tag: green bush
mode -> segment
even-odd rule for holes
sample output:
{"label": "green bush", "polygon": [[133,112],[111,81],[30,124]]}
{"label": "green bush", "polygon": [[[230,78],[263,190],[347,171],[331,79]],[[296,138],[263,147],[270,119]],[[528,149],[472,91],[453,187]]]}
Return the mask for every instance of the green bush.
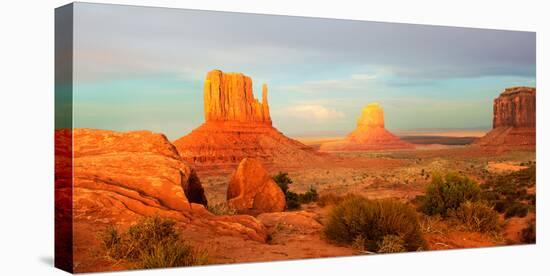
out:
{"label": "green bush", "polygon": [[522,242],[529,243],[529,244],[536,243],[536,223],[535,219],[531,219],[533,220],[530,220],[527,227],[522,230],[521,235]]}
{"label": "green bush", "polygon": [[481,202],[472,202],[468,201],[461,204],[459,208],[450,212],[450,216],[455,219],[467,228],[468,230],[482,232],[490,232],[498,230],[499,226],[498,213],[485,203]]}
{"label": "green bush", "polygon": [[284,172],[279,172],[278,174],[272,177],[273,179],[281,189],[285,195],[286,205],[286,209],[296,209],[300,208],[301,204],[304,204],[316,201],[318,198],[318,194],[316,190],[312,186],[306,193],[300,194],[296,193],[289,190],[289,185],[293,183],[292,179],[288,175],[288,173]]}
{"label": "green bush", "polygon": [[330,239],[340,243],[353,244],[357,247],[362,246],[357,244],[358,240],[364,242],[363,247],[372,252],[378,252],[384,243],[384,237],[391,235],[399,236],[403,241],[403,246],[406,251],[416,251],[420,249],[425,249],[427,245],[421,233],[416,212],[412,208],[407,205],[394,200],[369,200],[359,196],[348,196],[331,210],[327,223],[324,229],[325,235]]}
{"label": "green bush", "polygon": [[291,191],[287,190],[285,194],[286,204],[286,209],[291,209],[289,210],[301,208],[300,207],[300,199],[298,194]]}
{"label": "green bush", "polygon": [[116,260],[125,260],[134,264],[136,268],[155,268],[185,266],[208,264],[208,257],[206,251],[196,250],[180,239],[180,235],[175,228],[175,222],[169,219],[164,219],[158,216],[146,217],[130,227],[125,233],[120,233],[112,226],[108,227],[101,235],[102,242],[104,247],[107,251],[107,255]]}
{"label": "green bush", "polygon": [[528,205],[518,202],[514,202],[506,208],[505,215],[506,218],[517,217],[525,217],[528,213],[529,209]]}
{"label": "green bush", "polygon": [[426,193],[421,203],[420,209],[428,215],[434,215],[439,214],[443,216],[448,216],[448,212],[456,209],[463,203],[467,201],[476,201],[480,199],[480,189],[476,182],[465,176],[455,173],[450,173],[443,176],[439,175],[435,175],[430,183],[426,186]]}
{"label": "green bush", "polygon": [[289,185],[293,183],[293,182],[286,172],[279,172],[277,175],[273,176],[273,180],[276,182],[283,192],[284,194],[285,192],[285,195],[289,188]]}
{"label": "green bush", "polygon": [[299,200],[301,204],[305,204],[317,201],[319,197],[319,196],[315,188],[311,187],[310,188],[310,189],[303,194],[300,194],[299,196]]}

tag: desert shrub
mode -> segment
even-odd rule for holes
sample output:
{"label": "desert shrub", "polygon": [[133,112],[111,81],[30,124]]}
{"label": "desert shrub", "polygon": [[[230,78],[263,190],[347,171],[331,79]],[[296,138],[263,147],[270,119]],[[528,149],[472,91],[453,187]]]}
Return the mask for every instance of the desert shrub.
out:
{"label": "desert shrub", "polygon": [[289,185],[293,183],[292,179],[288,175],[288,173],[284,172],[279,172],[278,174],[272,177],[273,179],[281,189],[285,195],[286,205],[286,209],[296,209],[300,208],[301,204],[309,203],[318,200],[318,194],[316,190],[312,186],[306,193],[300,194],[290,191]]}
{"label": "desert shrub", "polygon": [[291,191],[287,190],[285,194],[286,204],[286,209],[291,209],[289,210],[301,208],[300,207],[300,199],[298,194]]}
{"label": "desert shrub", "polygon": [[[498,174],[490,175],[482,186],[482,198],[492,204],[499,213],[504,213],[507,217],[516,216],[524,216],[527,212],[529,206],[534,207],[536,203],[536,194],[528,194],[527,189],[535,185],[536,177],[536,169],[535,165],[529,166],[531,167],[507,174]],[[526,204],[520,203],[525,202]]]}
{"label": "desert shrub", "polygon": [[487,232],[496,231],[499,227],[498,213],[485,203],[481,202],[472,202],[468,201],[461,204],[457,209],[450,212],[450,216],[455,219],[469,230],[474,231],[483,232]]}
{"label": "desert shrub", "polygon": [[405,252],[406,250],[405,246],[405,242],[401,237],[394,235],[386,235],[386,237],[385,235],[380,243],[379,241],[379,246],[378,253],[394,253]]}
{"label": "desert shrub", "polygon": [[528,226],[521,231],[521,238],[522,242],[529,243],[536,243],[536,223],[535,219],[533,219],[529,221]]}
{"label": "desert shrub", "polygon": [[233,215],[237,214],[237,210],[228,205],[226,202],[222,202],[224,203],[212,204],[208,205],[207,209],[212,213],[216,215]]}
{"label": "desert shrub", "polygon": [[122,238],[114,226],[110,225],[104,231],[100,233],[100,239],[104,248],[107,250],[107,255],[117,259],[123,257],[126,251],[123,247]]}
{"label": "desert shrub", "polygon": [[467,201],[477,201],[480,197],[480,189],[476,182],[465,176],[455,173],[449,173],[444,176],[439,175],[435,175],[427,186],[425,195],[420,206],[421,211],[429,215],[434,215],[439,214],[443,216],[447,216],[449,211],[457,209],[461,204]]}
{"label": "desert shrub", "polygon": [[382,244],[385,236],[392,235],[399,236],[403,241],[403,246],[406,251],[414,251],[426,247],[426,243],[421,233],[416,212],[412,208],[407,205],[394,200],[371,200],[358,196],[350,196],[345,199],[334,207],[330,212],[327,224],[325,225],[324,232],[328,238],[337,242],[349,244],[353,244],[358,248],[358,240],[362,240],[364,246],[368,251],[377,252]]}
{"label": "desert shrub", "polygon": [[207,264],[208,258],[206,251],[196,250],[180,239],[180,235],[175,228],[175,221],[168,219],[163,219],[157,215],[152,217],[146,217],[130,227],[126,232],[120,233],[112,226],[108,227],[101,235],[103,247],[107,250],[107,255],[112,258],[118,260],[125,260],[134,264],[136,268],[155,268],[185,266]]}
{"label": "desert shrub", "polygon": [[310,189],[304,193],[299,195],[300,200],[299,200],[301,204],[305,204],[317,201],[319,197],[318,193],[316,189],[312,187],[310,187]]}
{"label": "desert shrub", "polygon": [[284,172],[279,172],[277,175],[273,176],[273,179],[285,194],[288,190],[289,189],[289,185],[293,183],[292,179],[288,176],[288,173]]}
{"label": "desert shrub", "polygon": [[505,216],[506,218],[517,217],[524,217],[528,214],[529,208],[528,206],[522,203],[518,202],[514,202],[507,207],[505,211]]}

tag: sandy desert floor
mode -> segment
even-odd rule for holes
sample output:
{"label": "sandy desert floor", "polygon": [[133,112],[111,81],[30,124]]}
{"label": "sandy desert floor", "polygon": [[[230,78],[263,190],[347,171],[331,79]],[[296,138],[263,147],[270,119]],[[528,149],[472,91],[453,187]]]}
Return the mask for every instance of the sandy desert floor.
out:
{"label": "sandy desert floor", "polygon": [[[460,146],[452,147],[429,147],[422,149],[402,151],[339,153],[331,153],[335,157],[329,162],[300,168],[275,166],[269,167],[270,173],[287,172],[293,181],[289,188],[296,192],[304,192],[311,187],[316,188],[320,195],[331,193],[342,195],[349,193],[360,194],[372,199],[391,198],[409,202],[417,196],[422,194],[431,174],[437,172],[455,171],[463,173],[478,181],[482,181],[490,173],[498,173],[515,171],[526,167],[519,164],[535,160],[535,152],[511,152],[498,155],[486,154]],[[324,238],[321,230],[331,206],[320,207],[315,203],[304,205],[300,210],[262,215],[258,217],[267,226],[272,239],[270,243],[244,248],[226,248],[220,244],[214,255],[219,262],[235,262],[273,260],[332,256],[357,255],[362,253],[351,248],[332,244]],[[528,217],[505,219],[501,217],[504,227],[502,234],[491,234],[468,231],[439,219],[421,215],[421,226],[431,250],[495,246],[520,243],[519,233],[535,214],[529,213]],[[231,175],[230,171],[222,171],[199,170],[199,174],[209,200],[209,204],[219,204],[225,201],[227,183]]]}
{"label": "sandy desert floor", "polygon": [[[513,171],[525,168],[522,164],[535,160],[535,152],[511,152],[497,155],[484,153],[461,146],[440,146],[436,147],[424,147],[414,150],[375,152],[331,153],[326,162],[296,166],[268,166],[269,172],[274,175],[280,172],[287,172],[293,181],[289,189],[298,193],[307,191],[311,187],[315,188],[321,196],[328,194],[344,195],[350,193],[362,195],[372,199],[391,198],[410,203],[416,196],[424,193],[424,189],[432,173],[450,171],[461,172],[478,181],[482,182],[488,174]],[[216,264],[362,255],[369,253],[359,251],[351,246],[335,244],[324,237],[323,228],[332,205],[322,206],[318,203],[303,204],[300,209],[276,213],[264,213],[256,217],[267,229],[270,241],[263,243],[238,237],[205,235],[201,229],[183,224],[178,224],[182,235],[190,244],[208,251],[210,262]],[[467,231],[444,220],[419,214],[421,228],[430,250],[438,250],[495,246],[521,243],[520,232],[535,215],[532,211],[526,217],[506,219],[501,215],[501,220],[504,226],[499,234],[494,234]],[[98,233],[109,224],[99,221],[91,221],[75,216],[76,243],[81,247],[76,249],[78,259],[84,261],[76,264],[77,271],[90,271],[103,270],[107,267],[111,270],[128,269],[128,264],[104,258]],[[210,206],[224,203],[226,199],[226,191],[232,172],[232,168],[196,168],[206,193]]]}

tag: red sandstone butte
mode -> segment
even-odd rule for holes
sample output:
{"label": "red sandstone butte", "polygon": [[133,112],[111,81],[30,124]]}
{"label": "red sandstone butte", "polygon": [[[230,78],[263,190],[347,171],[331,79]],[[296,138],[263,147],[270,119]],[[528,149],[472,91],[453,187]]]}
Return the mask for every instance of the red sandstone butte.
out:
{"label": "red sandstone butte", "polygon": [[493,108],[493,129],[484,136],[473,144],[480,146],[485,149],[500,151],[517,150],[535,150],[536,142],[536,88],[528,87],[514,87],[507,88],[498,97],[494,99]]}
{"label": "red sandstone butte", "polygon": [[331,142],[322,144],[320,149],[323,151],[357,151],[380,150],[408,149],[413,148],[412,144],[403,141],[396,136],[385,129],[383,108],[377,103],[371,103],[364,107],[360,116],[358,119],[356,129],[348,135],[344,141]]}
{"label": "red sandstone butte", "polygon": [[183,159],[197,166],[220,165],[237,165],[243,158],[255,158],[266,164],[279,163],[286,164],[318,159],[319,155],[311,148],[297,141],[287,137],[273,127],[267,98],[268,90],[266,83],[262,87],[262,98],[261,102],[254,98],[251,78],[240,73],[225,73],[219,70],[208,71],[204,85],[204,110],[205,122],[190,133],[178,139],[174,143]]}

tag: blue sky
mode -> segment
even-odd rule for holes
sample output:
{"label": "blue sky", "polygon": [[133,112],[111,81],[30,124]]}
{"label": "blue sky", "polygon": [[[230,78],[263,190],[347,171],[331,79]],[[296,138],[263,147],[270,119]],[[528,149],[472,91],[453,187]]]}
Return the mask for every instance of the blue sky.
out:
{"label": "blue sky", "polygon": [[77,3],[75,7],[74,68],[74,126],[123,131],[145,129],[164,133],[171,139],[177,139],[204,122],[202,85],[207,71],[215,69],[231,72],[241,72],[251,77],[257,98],[262,84],[267,82],[272,119],[278,129],[290,136],[323,136],[342,135],[351,131],[362,106],[374,101],[381,103],[385,111],[386,127],[392,130],[427,128],[490,128],[492,121],[492,100],[506,87],[522,85],[535,86],[535,33],[357,21],[215,12],[173,9]]}

